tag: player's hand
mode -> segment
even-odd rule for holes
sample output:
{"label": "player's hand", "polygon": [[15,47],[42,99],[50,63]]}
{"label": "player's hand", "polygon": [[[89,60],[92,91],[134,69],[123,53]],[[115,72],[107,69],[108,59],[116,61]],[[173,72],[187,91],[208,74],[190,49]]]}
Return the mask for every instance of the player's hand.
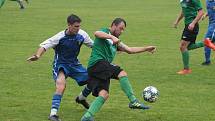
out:
{"label": "player's hand", "polygon": [[203,21],[206,17],[204,14],[201,19]]}
{"label": "player's hand", "polygon": [[178,25],[175,21],[173,24],[173,28],[177,28]]}
{"label": "player's hand", "polygon": [[147,51],[153,54],[155,51],[156,53],[156,46],[148,46],[147,49]]}
{"label": "player's hand", "polygon": [[195,24],[191,23],[190,23],[188,27],[189,30],[192,31],[193,31],[193,30],[195,26]]}
{"label": "player's hand", "polygon": [[209,15],[206,14],[204,14],[201,19],[202,21]]}
{"label": "player's hand", "polygon": [[113,42],[113,44],[118,44],[120,41],[118,38],[112,35],[111,39]]}
{"label": "player's hand", "polygon": [[39,56],[35,55],[32,56],[27,59],[28,62],[34,61],[37,61],[39,58]]}

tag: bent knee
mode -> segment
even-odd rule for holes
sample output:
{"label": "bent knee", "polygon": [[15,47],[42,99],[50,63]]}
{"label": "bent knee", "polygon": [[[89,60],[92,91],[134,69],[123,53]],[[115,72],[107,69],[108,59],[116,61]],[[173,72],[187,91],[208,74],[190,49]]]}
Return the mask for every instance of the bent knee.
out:
{"label": "bent knee", "polygon": [[121,71],[118,76],[118,78],[122,77],[127,76],[127,73],[125,71]]}
{"label": "bent knee", "polygon": [[102,90],[99,92],[99,96],[102,96],[106,101],[109,97],[109,93],[105,90]]}
{"label": "bent knee", "polygon": [[66,88],[66,83],[60,83],[56,82],[56,92],[59,93],[63,93]]}
{"label": "bent knee", "polygon": [[190,42],[184,41],[185,40],[181,41],[180,46],[180,51],[182,51],[182,52],[187,50],[187,48]]}

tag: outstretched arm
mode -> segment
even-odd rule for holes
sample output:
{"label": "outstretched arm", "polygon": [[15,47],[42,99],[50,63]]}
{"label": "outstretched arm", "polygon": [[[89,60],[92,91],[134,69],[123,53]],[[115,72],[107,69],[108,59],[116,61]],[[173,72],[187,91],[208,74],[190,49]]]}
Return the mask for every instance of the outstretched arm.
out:
{"label": "outstretched arm", "polygon": [[45,52],[46,51],[45,48],[41,47],[40,47],[35,54],[28,58],[27,61],[31,62],[32,61],[37,61]]}
{"label": "outstretched arm", "polygon": [[146,52],[154,53],[156,50],[156,46],[152,46],[140,47],[130,47],[121,42],[118,44],[118,49],[121,51],[123,51],[129,54],[132,54],[145,52],[148,51]]}
{"label": "outstretched arm", "polygon": [[31,62],[32,61],[37,61],[46,51],[47,50],[50,48],[54,48],[59,42],[59,39],[65,35],[64,31],[60,32],[52,37],[46,40],[40,44],[40,47],[35,54],[28,58],[27,61]]}

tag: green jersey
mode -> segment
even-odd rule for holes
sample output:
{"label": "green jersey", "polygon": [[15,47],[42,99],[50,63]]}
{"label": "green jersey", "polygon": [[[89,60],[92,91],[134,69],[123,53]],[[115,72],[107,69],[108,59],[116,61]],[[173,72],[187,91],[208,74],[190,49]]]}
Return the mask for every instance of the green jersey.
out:
{"label": "green jersey", "polygon": [[200,0],[180,0],[180,3],[182,8],[182,12],[185,18],[184,21],[186,26],[187,25],[189,24],[192,23],[192,21],[196,18],[198,10],[201,10],[202,8],[202,6]]}
{"label": "green jersey", "polygon": [[[97,62],[100,60],[105,60],[111,63],[113,60],[116,54],[117,49],[117,45],[113,44],[112,40],[111,39],[107,39],[95,38],[95,39],[92,50],[90,58],[88,64],[88,68],[92,66]],[[108,34],[111,34],[109,29],[108,28],[102,28],[104,29],[99,30]]]}

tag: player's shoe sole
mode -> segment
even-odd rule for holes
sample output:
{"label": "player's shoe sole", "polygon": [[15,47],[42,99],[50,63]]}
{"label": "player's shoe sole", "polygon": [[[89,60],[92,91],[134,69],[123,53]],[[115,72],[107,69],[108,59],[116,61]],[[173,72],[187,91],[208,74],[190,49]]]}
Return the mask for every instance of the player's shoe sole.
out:
{"label": "player's shoe sole", "polygon": [[184,69],[179,71],[178,70],[177,74],[183,75],[192,73],[192,70],[190,69]]}

